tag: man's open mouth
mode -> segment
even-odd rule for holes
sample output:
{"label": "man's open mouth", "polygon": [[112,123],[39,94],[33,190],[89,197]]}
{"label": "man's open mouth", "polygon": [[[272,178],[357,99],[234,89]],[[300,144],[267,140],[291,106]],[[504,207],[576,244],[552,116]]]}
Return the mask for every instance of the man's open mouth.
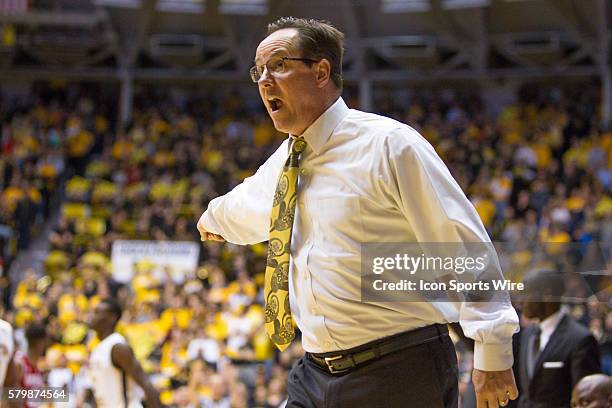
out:
{"label": "man's open mouth", "polygon": [[271,111],[274,112],[278,111],[282,106],[282,101],[277,98],[272,98],[268,100],[270,108]]}

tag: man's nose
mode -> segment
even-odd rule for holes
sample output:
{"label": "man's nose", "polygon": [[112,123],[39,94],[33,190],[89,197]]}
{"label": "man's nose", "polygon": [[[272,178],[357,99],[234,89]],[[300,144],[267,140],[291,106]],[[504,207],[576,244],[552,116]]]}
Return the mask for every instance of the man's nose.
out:
{"label": "man's nose", "polygon": [[267,67],[268,66],[264,66],[262,74],[258,80],[258,84],[265,86],[270,85],[272,80],[272,76],[269,71]]}

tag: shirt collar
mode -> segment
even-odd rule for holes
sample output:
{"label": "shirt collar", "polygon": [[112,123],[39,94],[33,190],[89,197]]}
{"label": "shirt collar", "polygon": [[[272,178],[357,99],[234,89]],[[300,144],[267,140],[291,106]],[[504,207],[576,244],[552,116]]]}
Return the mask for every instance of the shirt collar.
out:
{"label": "shirt collar", "polygon": [[332,133],[337,126],[345,117],[349,112],[349,108],[340,96],[325,112],[310,125],[302,135],[315,154],[319,154],[325,144],[330,137]]}
{"label": "shirt collar", "polygon": [[552,333],[556,328],[565,314],[565,309],[561,309],[555,313],[554,313],[542,321],[539,325],[542,333]]}

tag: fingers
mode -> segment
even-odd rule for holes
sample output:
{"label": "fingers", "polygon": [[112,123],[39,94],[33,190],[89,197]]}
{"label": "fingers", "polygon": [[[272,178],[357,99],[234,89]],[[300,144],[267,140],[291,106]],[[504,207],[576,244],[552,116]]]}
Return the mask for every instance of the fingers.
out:
{"label": "fingers", "polygon": [[217,234],[212,233],[208,232],[210,233],[207,233],[207,240],[215,241],[219,242],[223,242],[225,241],[223,237]]}
{"label": "fingers", "polygon": [[488,405],[486,399],[482,398],[481,396],[477,396],[477,408],[488,408]]}
{"label": "fingers", "polygon": [[516,400],[518,397],[518,391],[515,380],[514,376],[511,370],[509,370],[501,373],[501,382],[503,385],[505,390],[504,395],[500,396],[498,394],[498,399],[500,403],[500,406],[507,406],[510,400]]}
{"label": "fingers", "polygon": [[203,215],[198,222],[197,224],[197,228],[200,234],[200,237],[202,242],[210,240],[213,241],[221,242],[225,242],[225,239],[220,235],[212,233],[207,231],[204,226],[202,220]]}
{"label": "fingers", "polygon": [[507,395],[503,395],[497,396],[491,393],[481,397],[477,397],[477,408],[494,408],[503,407],[507,406],[510,400]]}
{"label": "fingers", "polygon": [[472,376],[477,398],[477,408],[491,408],[504,407],[508,405],[510,400],[514,400],[518,398],[518,391],[514,377],[511,369],[494,372],[487,372],[475,369]]}
{"label": "fingers", "polygon": [[208,241],[225,242],[225,239],[220,235],[209,232],[200,232],[201,240],[203,242]]}
{"label": "fingers", "polygon": [[498,403],[498,399],[495,393],[488,393],[487,396],[486,400],[488,405],[488,408],[498,408],[499,404]]}
{"label": "fingers", "polygon": [[497,401],[499,404],[499,406],[503,407],[507,406],[510,400],[507,392],[500,392],[500,390],[498,390],[497,397]]}
{"label": "fingers", "polygon": [[507,385],[507,393],[510,400],[515,400],[517,399],[519,395],[517,387],[515,381],[514,376],[511,376],[511,381],[509,385]]}
{"label": "fingers", "polygon": [[497,389],[496,392],[488,392],[481,396],[477,400],[477,408],[491,408],[504,407],[508,405],[511,400],[515,400],[518,396],[518,390],[512,397],[510,391],[502,391],[501,389]]}

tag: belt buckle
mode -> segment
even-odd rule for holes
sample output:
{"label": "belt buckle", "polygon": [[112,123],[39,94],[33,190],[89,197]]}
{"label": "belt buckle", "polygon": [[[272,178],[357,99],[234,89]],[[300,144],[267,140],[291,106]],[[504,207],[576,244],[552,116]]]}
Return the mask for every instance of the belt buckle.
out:
{"label": "belt buckle", "polygon": [[339,370],[335,369],[331,363],[332,362],[343,358],[342,354],[337,356],[328,357],[324,357],[324,360],[327,366],[330,373],[332,374],[336,374],[344,372],[348,370],[348,368],[343,369]]}

